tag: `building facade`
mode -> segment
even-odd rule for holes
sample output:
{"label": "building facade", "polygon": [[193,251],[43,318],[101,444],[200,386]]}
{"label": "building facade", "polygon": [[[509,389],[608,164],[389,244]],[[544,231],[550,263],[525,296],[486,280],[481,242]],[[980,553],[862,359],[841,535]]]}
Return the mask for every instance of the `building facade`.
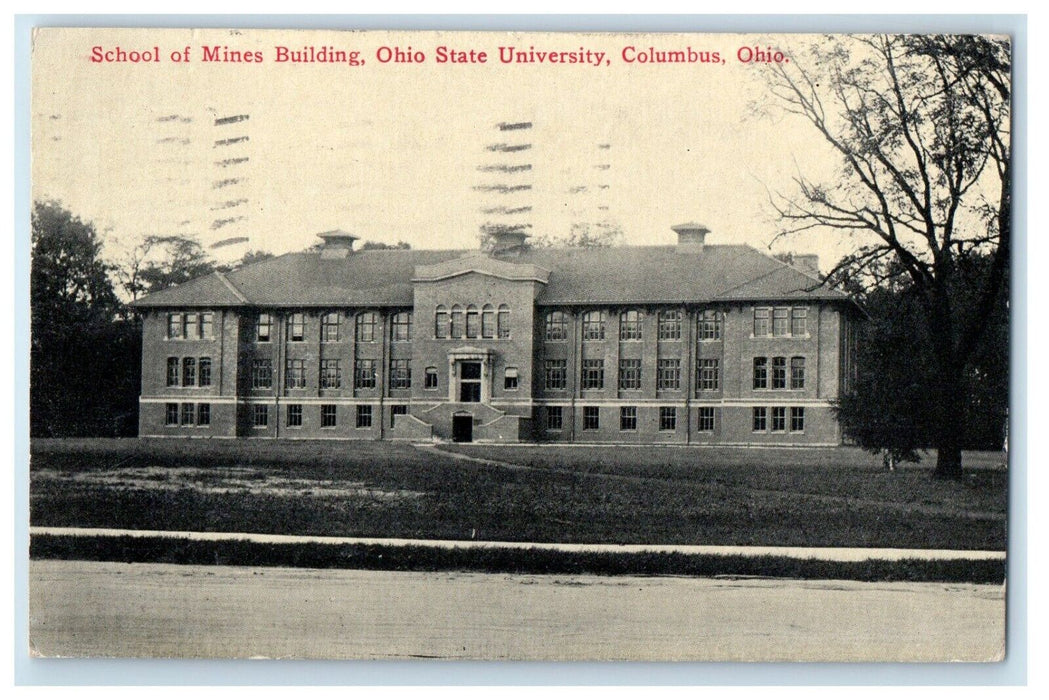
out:
{"label": "building facade", "polygon": [[324,243],[317,251],[285,255],[224,274],[216,273],[142,298],[135,303],[143,318],[143,360],[140,429],[141,436],[375,439],[758,445],[836,445],[842,437],[831,407],[852,378],[857,307],[847,296],[820,285],[814,259],[797,255],[792,266],[745,246],[706,245],[704,226],[677,225],[677,246],[565,249],[528,247],[523,233],[499,235],[491,251],[353,250],[354,237],[339,231],[321,234]]}

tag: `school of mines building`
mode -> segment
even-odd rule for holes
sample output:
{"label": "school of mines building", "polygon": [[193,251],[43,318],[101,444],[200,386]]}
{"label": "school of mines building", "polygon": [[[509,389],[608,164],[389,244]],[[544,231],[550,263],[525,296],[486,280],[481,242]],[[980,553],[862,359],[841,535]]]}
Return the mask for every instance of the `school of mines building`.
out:
{"label": "school of mines building", "polygon": [[325,233],[319,250],[285,255],[222,274],[216,273],[141,298],[134,304],[144,317],[140,435],[238,438],[443,439],[462,441],[836,445],[842,438],[831,404],[847,387],[853,372],[855,327],[861,312],[846,295],[819,285],[814,256],[796,256],[791,266],[745,245],[707,245],[705,226],[677,225],[678,245],[604,248],[532,248],[521,233],[498,235],[490,252],[442,250],[353,250],[354,236],[340,231]]}

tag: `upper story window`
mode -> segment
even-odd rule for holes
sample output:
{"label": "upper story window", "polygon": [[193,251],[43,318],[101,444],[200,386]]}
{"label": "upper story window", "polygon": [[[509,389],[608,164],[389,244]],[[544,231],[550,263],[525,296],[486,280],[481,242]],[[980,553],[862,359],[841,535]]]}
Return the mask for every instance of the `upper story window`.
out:
{"label": "upper story window", "polygon": [[187,339],[199,339],[200,335],[199,322],[199,315],[195,312],[184,313],[183,320],[183,337]]}
{"label": "upper story window", "polygon": [[390,359],[390,389],[409,389],[411,386],[411,370],[410,359]]}
{"label": "upper story window", "polygon": [[321,342],[338,342],[340,339],[340,315],[336,312],[330,312],[322,316],[321,321]]}
{"label": "upper story window", "polygon": [[753,389],[768,389],[768,362],[766,357],[756,357],[753,361]]}
{"label": "upper story window", "polygon": [[395,342],[406,342],[411,340],[412,334],[412,313],[408,311],[404,311],[396,314],[392,317],[392,340]]}
{"label": "upper story window", "polygon": [[642,372],[641,361],[638,359],[620,359],[619,364],[619,388],[626,390],[634,390],[641,389],[642,383]]}
{"label": "upper story window", "polygon": [[787,388],[787,363],[785,357],[774,357],[772,360],[772,389],[783,389]]}
{"label": "upper story window", "polygon": [[517,367],[506,367],[504,375],[504,389],[510,391],[517,390],[519,386],[519,375]]}
{"label": "upper story window", "polygon": [[271,340],[272,326],[272,318],[271,314],[266,313],[262,313],[257,316],[256,323],[256,342],[268,342]]}
{"label": "upper story window", "polygon": [[213,338],[213,312],[186,312],[184,313],[168,313],[167,318],[167,339],[187,339],[192,340]]}
{"label": "upper story window", "polygon": [[582,335],[584,341],[605,340],[605,330],[607,319],[607,313],[603,310],[593,310],[585,313],[582,318]]}
{"label": "upper story window", "polygon": [[773,312],[773,336],[781,337],[789,335],[790,323],[790,308],[776,307]]}
{"label": "upper story window", "polygon": [[438,389],[438,375],[436,367],[426,367],[424,374],[424,388],[429,390]]}
{"label": "upper story window", "polygon": [[496,329],[495,308],[490,304],[485,304],[482,310],[482,338],[494,338],[496,334]]}
{"label": "upper story window", "polygon": [[808,307],[755,307],[754,312],[754,323],[753,336],[758,337],[806,337],[808,333],[807,327]]}
{"label": "upper story window", "polygon": [[441,339],[449,337],[449,313],[447,308],[442,305],[438,305],[435,312],[435,338]]}
{"label": "upper story window", "polygon": [[544,361],[545,387],[548,390],[565,390],[567,381],[567,361],[563,359],[557,359],[551,360],[549,359]]}
{"label": "upper story window", "polygon": [[568,318],[567,314],[561,311],[553,311],[546,314],[545,325],[545,340],[549,342],[562,342],[568,340]]}
{"label": "upper story window", "polygon": [[202,312],[200,315],[200,338],[207,339],[213,338],[213,313],[209,312]]}
{"label": "upper story window", "polygon": [[497,334],[499,339],[506,339],[510,337],[510,309],[507,305],[503,304],[498,307],[497,322]]}
{"label": "upper story window", "polygon": [[357,342],[374,342],[376,338],[376,328],[378,321],[378,314],[375,312],[365,312],[358,315],[356,321],[356,338]]}
{"label": "upper story window", "polygon": [[791,315],[791,336],[803,336],[807,335],[807,324],[808,308],[804,307],[793,307]]}
{"label": "upper story window", "polygon": [[301,313],[293,313],[287,319],[288,340],[292,342],[301,342],[305,340],[305,314]]}
{"label": "upper story window", "polygon": [[681,337],[681,328],[682,312],[679,310],[674,309],[660,311],[658,319],[658,340],[679,340]]}
{"label": "upper story window", "polygon": [[759,307],[754,309],[753,328],[753,336],[765,336],[769,335],[770,327],[770,308]]}
{"label": "upper story window", "polygon": [[722,331],[722,325],[721,314],[715,310],[704,310],[699,320],[699,339],[702,341],[712,341],[721,339]]}
{"label": "upper story window", "polygon": [[301,359],[288,359],[286,362],[286,388],[291,389],[301,389],[306,387],[306,381],[305,360]]}
{"label": "upper story window", "polygon": [[642,315],[640,311],[634,310],[623,311],[620,317],[620,341],[638,340],[642,340]]}
{"label": "upper story window", "polygon": [[478,308],[474,305],[468,305],[466,312],[466,334],[467,338],[476,338],[480,337],[480,314]]}
{"label": "upper story window", "polygon": [[805,357],[791,357],[791,366],[790,389],[804,389],[805,385]]}
{"label": "upper story window", "polygon": [[451,338],[456,339],[461,339],[464,335],[464,312],[462,307],[457,304],[452,307],[451,316]]}
{"label": "upper story window", "polygon": [[182,314],[178,313],[169,313],[167,318],[168,322],[167,335],[167,339],[177,339],[182,337]]}

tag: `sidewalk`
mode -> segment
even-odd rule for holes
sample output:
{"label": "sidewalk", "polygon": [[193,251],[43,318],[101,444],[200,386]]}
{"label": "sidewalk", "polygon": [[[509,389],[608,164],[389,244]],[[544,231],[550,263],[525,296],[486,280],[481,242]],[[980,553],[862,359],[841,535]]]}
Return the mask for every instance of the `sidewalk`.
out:
{"label": "sidewalk", "polygon": [[30,527],[30,536],[39,535],[97,537],[152,537],[204,541],[245,541],[270,544],[303,544],[310,543],[344,545],[371,545],[477,549],[536,549],[569,552],[637,553],[646,552],[706,555],[772,556],[844,562],[855,562],[869,560],[897,561],[905,559],[940,560],[1005,560],[1007,553],[1000,551],[972,550],[941,550],[874,548],[679,545],[671,544],[582,544],[511,542],[464,540],[441,540],[280,535],[270,534],[108,529],[53,527]]}

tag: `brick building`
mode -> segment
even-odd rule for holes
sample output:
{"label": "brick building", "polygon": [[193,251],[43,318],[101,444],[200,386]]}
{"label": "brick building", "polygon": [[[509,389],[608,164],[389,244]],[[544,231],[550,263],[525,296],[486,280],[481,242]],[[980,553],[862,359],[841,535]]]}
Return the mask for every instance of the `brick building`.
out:
{"label": "brick building", "polygon": [[819,286],[814,257],[796,256],[791,266],[747,246],[705,244],[707,229],[695,223],[676,226],[678,245],[610,248],[531,248],[522,233],[498,235],[492,251],[353,250],[354,236],[338,231],[323,234],[317,251],[288,254],[223,274],[217,273],[144,297],[135,303],[144,320],[140,435],[159,436],[592,442],[833,445],[842,439],[830,407],[851,378],[857,308],[845,294]]}

